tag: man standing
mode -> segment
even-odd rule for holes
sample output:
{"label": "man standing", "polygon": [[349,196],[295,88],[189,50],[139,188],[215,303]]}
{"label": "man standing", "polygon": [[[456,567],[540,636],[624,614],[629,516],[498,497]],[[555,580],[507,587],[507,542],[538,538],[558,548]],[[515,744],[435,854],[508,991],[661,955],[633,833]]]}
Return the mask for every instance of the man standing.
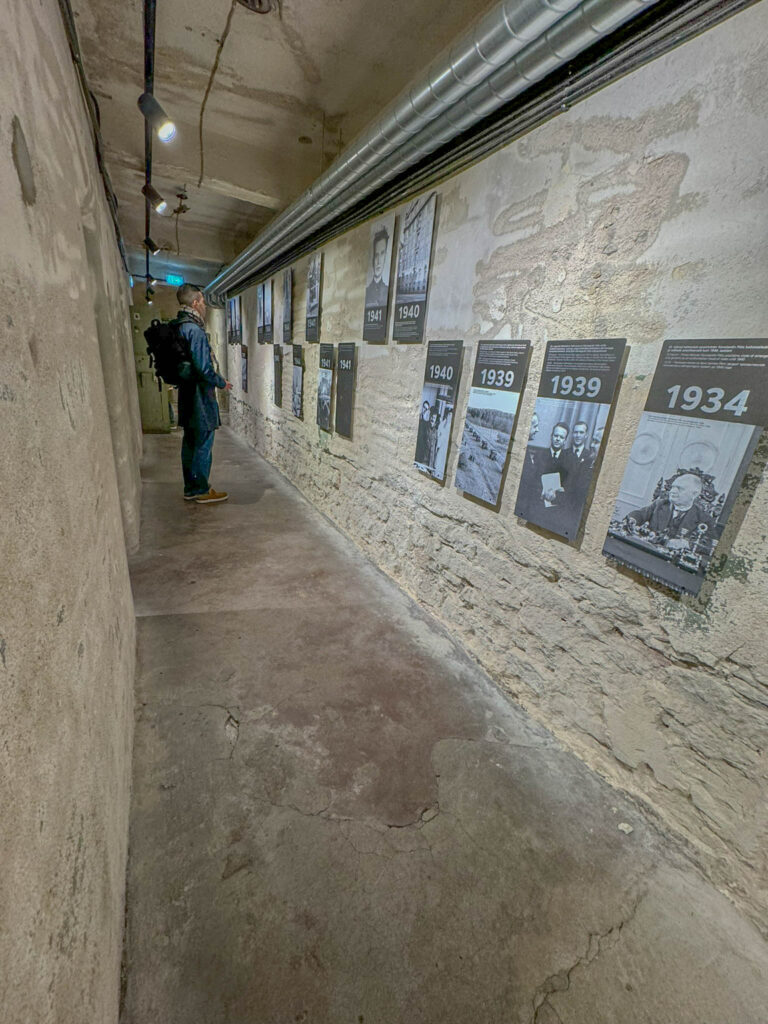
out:
{"label": "man standing", "polygon": [[388,299],[388,286],[383,279],[387,251],[388,251],[389,236],[386,228],[382,227],[375,235],[373,239],[372,266],[372,279],[366,287],[365,300],[365,307],[386,307]]}
{"label": "man standing", "polygon": [[180,385],[178,402],[179,424],[184,430],[181,455],[184,484],[184,499],[204,504],[223,502],[228,498],[228,493],[215,491],[209,483],[214,433],[221,423],[215,389],[231,390],[232,385],[217,373],[213,365],[209,338],[205,330],[206,304],[201,288],[191,284],[184,284],[177,291],[177,299],[181,308],[175,320],[179,333],[188,343],[190,355],[190,365]]}
{"label": "man standing", "polygon": [[588,428],[587,424],[583,421],[579,421],[573,426],[571,450],[573,459],[580,467],[585,464],[589,465],[589,457],[590,453],[586,443]]}

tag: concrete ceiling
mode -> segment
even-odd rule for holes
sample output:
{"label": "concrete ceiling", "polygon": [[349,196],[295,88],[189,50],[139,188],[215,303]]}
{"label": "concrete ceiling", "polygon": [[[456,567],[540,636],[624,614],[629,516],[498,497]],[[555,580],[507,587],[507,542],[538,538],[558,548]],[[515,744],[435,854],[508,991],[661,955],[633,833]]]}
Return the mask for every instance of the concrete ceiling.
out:
{"label": "concrete ceiling", "polygon": [[[218,45],[234,0],[157,0],[155,95],[178,126],[177,136],[168,146],[155,141],[153,149],[153,184],[174,208],[178,191],[184,186],[190,211],[178,217],[178,247],[175,216],[153,214],[152,238],[163,247],[164,260],[229,262],[274,215],[299,195],[351,140],[356,133],[478,15],[492,5],[492,0],[277,0],[268,14],[252,13],[237,2],[205,113],[203,136],[204,172],[200,187],[201,159],[199,140],[200,110]],[[86,72],[99,106],[108,167],[119,202],[121,227],[129,250],[138,249],[144,236],[144,201],[140,191],[144,178],[144,122],[135,103],[143,88],[143,0],[72,0]]]}

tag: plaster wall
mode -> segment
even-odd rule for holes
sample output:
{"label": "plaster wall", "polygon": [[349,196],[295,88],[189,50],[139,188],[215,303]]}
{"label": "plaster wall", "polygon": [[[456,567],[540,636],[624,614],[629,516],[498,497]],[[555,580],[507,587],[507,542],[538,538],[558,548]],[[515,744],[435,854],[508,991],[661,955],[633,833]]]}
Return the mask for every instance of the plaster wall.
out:
{"label": "plaster wall", "polygon": [[133,375],[126,276],[122,271],[83,105],[56,0],[12,0],[4,6],[0,98],[0,193],[4,220],[0,240],[0,482],[0,865],[0,1015],[6,1024],[77,1024],[117,1020],[129,801],[135,632],[125,549],[138,541],[140,427]]}
{"label": "plaster wall", "polygon": [[[704,601],[682,600],[606,562],[600,549],[663,338],[766,336],[768,40],[768,5],[762,3],[613,85],[442,186],[426,336],[465,339],[464,370],[446,486],[442,488],[412,469],[425,349],[420,346],[360,344],[353,441],[321,432],[313,422],[319,348],[307,344],[304,422],[290,415],[290,351],[285,349],[283,409],[272,403],[272,347],[256,344],[255,288],[245,293],[243,318],[250,351],[250,390],[241,393],[238,350],[230,349],[231,423],[381,567],[443,622],[504,689],[602,775],[644,801],[716,883],[768,929],[766,762],[768,551],[765,528],[768,489],[753,464],[751,504]],[[513,512],[526,433],[548,338],[627,337],[631,349],[607,452],[582,541],[571,547],[517,520]],[[464,499],[452,486],[471,370],[478,339],[531,338],[535,351],[500,512]],[[369,230],[365,224],[324,247],[322,341],[360,341]],[[305,261],[295,265],[294,337],[303,341]],[[275,278],[275,323],[281,320],[281,287]]]}

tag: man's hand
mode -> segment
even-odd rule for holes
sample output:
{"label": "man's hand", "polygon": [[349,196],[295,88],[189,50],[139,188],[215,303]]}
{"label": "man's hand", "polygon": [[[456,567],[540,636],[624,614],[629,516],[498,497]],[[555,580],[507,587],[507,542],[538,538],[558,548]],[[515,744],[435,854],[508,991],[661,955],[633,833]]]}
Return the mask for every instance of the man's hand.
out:
{"label": "man's hand", "polygon": [[226,381],[224,389],[226,391],[231,391],[233,386],[231,382],[227,381]]}

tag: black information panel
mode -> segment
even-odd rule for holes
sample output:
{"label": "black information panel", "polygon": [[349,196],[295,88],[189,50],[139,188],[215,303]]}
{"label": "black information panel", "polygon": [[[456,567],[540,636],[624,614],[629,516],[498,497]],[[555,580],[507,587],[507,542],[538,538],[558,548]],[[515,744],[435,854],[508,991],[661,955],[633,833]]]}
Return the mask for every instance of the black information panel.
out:
{"label": "black information panel", "polygon": [[529,341],[503,342],[480,342],[478,346],[455,481],[457,488],[491,505],[497,505],[500,498],[504,468],[516,424],[521,394],[524,384],[530,350]]}
{"label": "black information panel", "polygon": [[322,264],[322,252],[316,252],[311,256],[308,269],[307,286],[305,334],[307,342],[319,342],[320,332],[321,294]]}
{"label": "black information panel", "polygon": [[303,418],[303,354],[301,345],[293,345],[292,404],[292,414],[298,418]]}
{"label": "black information panel", "polygon": [[263,289],[264,317],[264,339],[265,343],[272,343],[273,339],[273,284],[272,279],[264,282]]}
{"label": "black information panel", "polygon": [[336,432],[348,438],[352,438],[352,430],[355,388],[356,350],[356,343],[342,343],[338,347],[336,411],[335,409],[335,426]]}
{"label": "black information panel", "polygon": [[436,192],[409,202],[403,216],[398,251],[393,339],[402,342],[419,342],[423,340],[426,317],[430,265],[437,199]]}
{"label": "black information panel", "polygon": [[283,289],[282,330],[282,339],[284,343],[289,343],[292,338],[292,312],[293,278],[292,269],[289,268],[283,271],[282,283]]}
{"label": "black information panel", "polygon": [[227,315],[226,319],[227,333],[227,340],[228,344],[242,344],[242,336],[241,301],[240,296],[235,297],[227,300]]}
{"label": "black information panel", "polygon": [[248,347],[245,345],[241,345],[241,387],[243,392],[248,392]]}
{"label": "black information panel", "polygon": [[273,394],[274,404],[279,407],[282,407],[282,384],[283,362],[283,354],[281,346],[276,344],[274,347],[273,356],[274,375]]}
{"label": "black information panel", "polygon": [[768,339],[751,340],[669,340],[664,343],[617,498],[602,553],[677,591],[698,594],[707,568],[729,516],[761,432],[768,419]]}
{"label": "black information panel", "polygon": [[517,515],[571,541],[576,537],[582,520],[588,495],[597,469],[626,344],[624,339],[552,341],[547,345],[539,390],[532,418],[515,510]]}
{"label": "black information panel", "polygon": [[329,344],[320,344],[316,420],[318,425],[324,430],[332,431],[331,407],[332,403],[334,356],[334,346]]}
{"label": "black information panel", "polygon": [[381,219],[374,221],[370,230],[369,262],[367,272],[363,321],[363,339],[369,342],[382,343],[386,341],[388,320],[395,220],[394,213]]}
{"label": "black information panel", "polygon": [[257,339],[258,343],[264,343],[264,284],[257,284]]}
{"label": "black information panel", "polygon": [[444,481],[461,368],[463,341],[429,341],[424,380],[420,401],[416,450],[413,465],[438,481]]}

